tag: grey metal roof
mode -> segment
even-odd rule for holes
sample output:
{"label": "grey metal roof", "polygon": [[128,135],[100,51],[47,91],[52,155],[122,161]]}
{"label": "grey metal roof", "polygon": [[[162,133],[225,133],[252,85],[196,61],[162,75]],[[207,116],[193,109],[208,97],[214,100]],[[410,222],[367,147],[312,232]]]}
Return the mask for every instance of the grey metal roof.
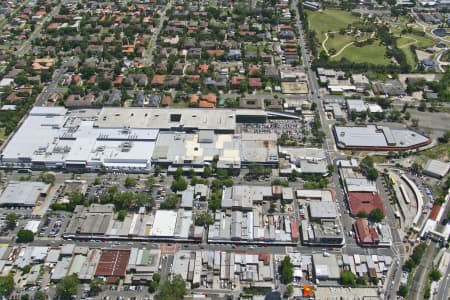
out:
{"label": "grey metal roof", "polygon": [[42,182],[20,181],[10,181],[0,197],[0,205],[23,206],[34,206],[37,200],[42,193],[46,194],[50,187],[50,185]]}
{"label": "grey metal roof", "polygon": [[324,218],[329,219],[338,217],[337,216],[337,214],[336,203],[331,201],[312,201],[309,205],[310,214],[311,218],[320,219]]}
{"label": "grey metal roof", "polygon": [[400,147],[408,147],[423,143],[428,141],[428,138],[414,131],[406,129],[391,129],[385,126],[367,125],[369,126],[335,126],[334,130],[336,134],[335,135],[339,144],[345,147],[354,147],[358,146],[371,147],[387,147],[391,146]]}
{"label": "grey metal roof", "polygon": [[433,176],[440,177],[444,177],[447,173],[448,172],[450,167],[449,163],[436,160],[428,160],[424,167],[424,172]]}

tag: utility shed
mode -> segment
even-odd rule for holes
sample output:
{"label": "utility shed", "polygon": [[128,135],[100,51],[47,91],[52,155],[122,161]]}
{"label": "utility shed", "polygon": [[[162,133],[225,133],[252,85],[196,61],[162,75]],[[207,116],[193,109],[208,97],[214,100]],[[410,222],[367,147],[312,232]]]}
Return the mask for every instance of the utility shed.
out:
{"label": "utility shed", "polygon": [[450,167],[449,163],[436,160],[428,160],[424,167],[423,172],[425,174],[432,177],[441,178],[445,176],[448,172]]}

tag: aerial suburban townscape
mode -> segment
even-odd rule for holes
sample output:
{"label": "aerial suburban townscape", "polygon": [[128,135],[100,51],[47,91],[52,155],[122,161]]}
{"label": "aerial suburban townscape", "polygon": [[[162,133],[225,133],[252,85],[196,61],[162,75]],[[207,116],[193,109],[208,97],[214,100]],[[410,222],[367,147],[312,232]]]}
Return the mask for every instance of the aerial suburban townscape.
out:
{"label": "aerial suburban townscape", "polygon": [[450,0],[365,0],[361,1],[297,0],[11,0],[0,1],[0,299],[204,300],[351,299],[450,299]]}

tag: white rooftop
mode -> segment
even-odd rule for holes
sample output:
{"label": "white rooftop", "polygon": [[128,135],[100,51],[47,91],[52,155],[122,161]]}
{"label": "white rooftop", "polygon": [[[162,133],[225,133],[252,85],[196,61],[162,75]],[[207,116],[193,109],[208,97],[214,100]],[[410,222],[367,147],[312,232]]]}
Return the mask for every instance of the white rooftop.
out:
{"label": "white rooftop", "polygon": [[176,223],[177,219],[177,211],[161,210],[157,210],[155,216],[153,226],[151,232],[151,236],[166,237],[170,237],[174,236]]}

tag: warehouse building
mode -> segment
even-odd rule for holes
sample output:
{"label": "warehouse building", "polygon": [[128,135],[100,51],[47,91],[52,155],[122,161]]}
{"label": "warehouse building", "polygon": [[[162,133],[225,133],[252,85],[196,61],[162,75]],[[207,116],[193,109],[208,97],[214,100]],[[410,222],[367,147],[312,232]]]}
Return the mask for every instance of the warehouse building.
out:
{"label": "warehouse building", "polygon": [[418,133],[408,129],[392,129],[386,126],[370,125],[365,126],[335,126],[333,131],[338,148],[343,149],[385,151],[409,150],[421,147],[431,143],[431,139]]}
{"label": "warehouse building", "polygon": [[130,250],[107,249],[103,249],[96,269],[95,276],[105,277],[107,283],[114,283],[120,278],[124,278],[129,260],[130,256]]}
{"label": "warehouse building", "polygon": [[251,164],[256,164],[269,166],[274,167],[278,167],[278,158],[277,135],[274,133],[265,134],[249,133],[242,133],[240,139],[240,157],[242,165],[247,167]]}
{"label": "warehouse building", "polygon": [[100,260],[101,254],[101,250],[99,249],[90,249],[86,257],[86,259],[80,269],[78,273],[78,277],[80,281],[84,282],[88,282],[94,278],[97,267]]}
{"label": "warehouse building", "polygon": [[114,217],[115,208],[113,204],[99,205],[101,204],[92,204],[88,208],[81,205],[76,206],[74,213],[70,222],[66,229],[65,234],[70,237],[78,235],[79,236],[91,237],[94,236],[104,236],[107,232]]}
{"label": "warehouse building", "polygon": [[0,197],[0,206],[21,207],[33,207],[40,203],[41,200],[45,200],[50,189],[51,185],[42,182],[22,181],[10,181],[7,185]]}
{"label": "warehouse building", "polygon": [[435,177],[440,179],[444,177],[448,172],[450,167],[450,164],[446,162],[442,162],[437,160],[433,160],[429,159],[426,163],[423,170],[423,173],[429,176]]}

